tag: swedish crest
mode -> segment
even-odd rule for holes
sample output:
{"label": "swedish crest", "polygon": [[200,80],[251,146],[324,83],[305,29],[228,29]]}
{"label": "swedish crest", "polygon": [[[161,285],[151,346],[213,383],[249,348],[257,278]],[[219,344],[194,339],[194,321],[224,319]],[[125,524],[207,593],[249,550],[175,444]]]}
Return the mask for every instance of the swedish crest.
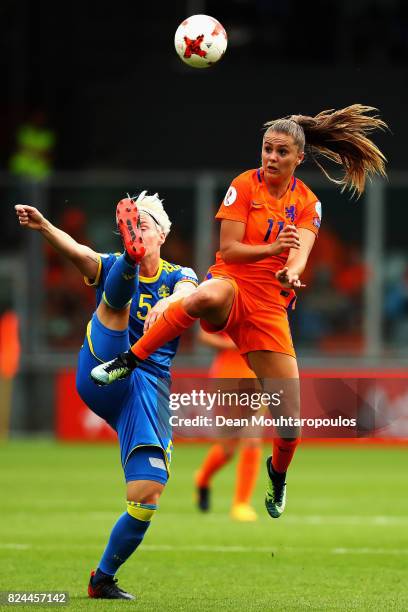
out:
{"label": "swedish crest", "polygon": [[169,287],[164,284],[163,284],[159,287],[158,292],[158,294],[160,298],[164,298],[169,297],[170,293],[170,291]]}

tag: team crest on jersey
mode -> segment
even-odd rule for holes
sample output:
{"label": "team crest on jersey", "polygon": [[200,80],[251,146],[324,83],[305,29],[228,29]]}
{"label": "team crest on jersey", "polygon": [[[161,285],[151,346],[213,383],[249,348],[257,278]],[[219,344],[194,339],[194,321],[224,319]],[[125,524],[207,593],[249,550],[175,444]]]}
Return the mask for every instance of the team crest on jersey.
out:
{"label": "team crest on jersey", "polygon": [[288,207],[285,207],[285,217],[289,219],[291,223],[294,223],[295,219],[297,213],[295,205],[292,205]]}
{"label": "team crest on jersey", "polygon": [[223,202],[225,206],[229,206],[233,204],[235,201],[237,197],[237,191],[235,187],[231,186],[230,186],[229,190],[228,190]]}
{"label": "team crest on jersey", "polygon": [[164,284],[163,284],[159,287],[158,292],[158,294],[160,298],[165,298],[169,297],[170,293],[170,291],[169,287]]}

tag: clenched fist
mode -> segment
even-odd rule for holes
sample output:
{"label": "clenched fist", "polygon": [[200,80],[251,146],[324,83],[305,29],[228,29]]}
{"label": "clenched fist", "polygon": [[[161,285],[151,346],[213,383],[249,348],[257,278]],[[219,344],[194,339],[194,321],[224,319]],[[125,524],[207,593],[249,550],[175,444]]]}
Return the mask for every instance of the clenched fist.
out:
{"label": "clenched fist", "polygon": [[271,246],[273,251],[273,255],[277,255],[290,248],[296,249],[300,249],[300,242],[299,235],[298,231],[296,227],[292,225],[287,225],[279,234],[275,242]]}
{"label": "clenched fist", "polygon": [[17,217],[21,226],[37,230],[41,229],[42,225],[45,220],[44,216],[34,207],[26,205],[18,204],[15,207]]}

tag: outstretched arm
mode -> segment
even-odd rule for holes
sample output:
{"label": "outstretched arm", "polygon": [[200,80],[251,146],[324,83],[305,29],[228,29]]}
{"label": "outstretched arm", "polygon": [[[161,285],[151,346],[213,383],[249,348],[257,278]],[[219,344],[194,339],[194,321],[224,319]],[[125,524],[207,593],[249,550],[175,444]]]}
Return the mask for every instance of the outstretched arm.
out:
{"label": "outstretched arm", "polygon": [[50,223],[42,214],[39,210],[32,206],[17,204],[15,208],[18,219],[21,226],[38,231],[51,245],[55,250],[68,259],[77,267],[81,274],[91,279],[95,278],[98,270],[99,262],[99,255],[89,247],[81,244],[76,241],[68,234]]}

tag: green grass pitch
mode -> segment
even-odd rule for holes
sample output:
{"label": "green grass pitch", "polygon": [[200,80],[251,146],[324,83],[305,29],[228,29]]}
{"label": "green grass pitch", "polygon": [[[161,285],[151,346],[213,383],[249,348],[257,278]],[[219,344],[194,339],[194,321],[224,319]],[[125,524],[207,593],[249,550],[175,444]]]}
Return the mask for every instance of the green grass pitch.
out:
{"label": "green grass pitch", "polygon": [[289,474],[287,511],[279,520],[271,520],[263,509],[264,470],[263,466],[254,500],[260,518],[256,523],[242,524],[231,521],[228,516],[236,471],[233,463],[218,474],[213,486],[213,512],[200,516],[193,504],[192,473],[205,453],[205,446],[178,446],[175,451],[171,478],[157,514],[143,544],[119,572],[120,585],[139,596],[137,602],[117,602],[90,600],[85,596],[89,571],[96,566],[114,521],[125,508],[123,483],[118,450],[115,446],[68,445],[39,441],[14,441],[0,445],[1,534],[0,539],[0,590],[69,591],[71,599],[70,610],[117,610],[202,611],[243,610],[247,611],[330,610],[408,610],[408,455],[405,447],[354,447],[300,446]]}

